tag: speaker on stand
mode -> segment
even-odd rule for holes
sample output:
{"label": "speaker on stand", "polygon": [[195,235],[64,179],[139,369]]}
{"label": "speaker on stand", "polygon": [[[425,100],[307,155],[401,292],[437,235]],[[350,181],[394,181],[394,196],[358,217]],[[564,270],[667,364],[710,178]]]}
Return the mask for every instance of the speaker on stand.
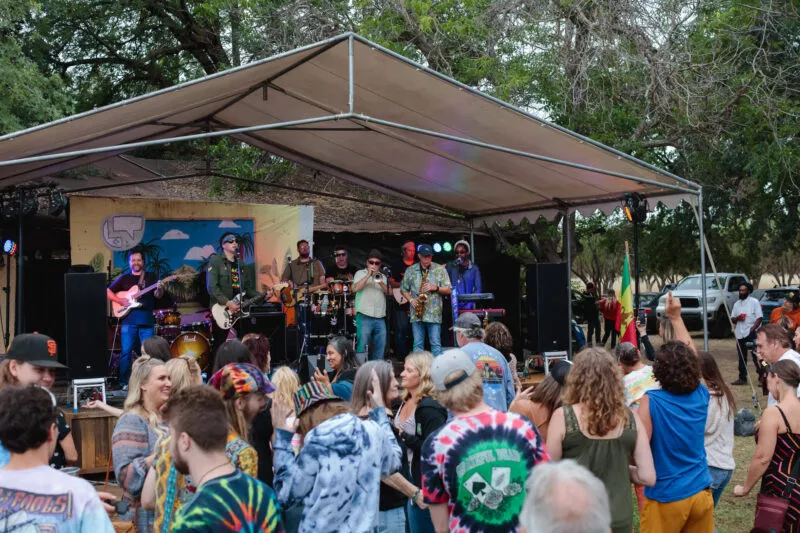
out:
{"label": "speaker on stand", "polygon": [[526,347],[536,354],[543,354],[547,352],[568,350],[571,337],[571,325],[569,321],[569,307],[571,303],[567,295],[568,276],[566,263],[560,264],[534,264],[528,265],[526,273],[527,336],[526,341]]}
{"label": "speaker on stand", "polygon": [[71,379],[78,379],[104,377],[108,376],[108,356],[106,278],[104,273],[86,272],[88,273],[68,273],[64,275],[65,289],[66,363],[69,369]]}

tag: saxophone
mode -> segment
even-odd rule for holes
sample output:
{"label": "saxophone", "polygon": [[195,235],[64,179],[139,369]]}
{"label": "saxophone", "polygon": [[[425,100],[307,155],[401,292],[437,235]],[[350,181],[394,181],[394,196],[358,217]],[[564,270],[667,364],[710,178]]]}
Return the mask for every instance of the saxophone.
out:
{"label": "saxophone", "polygon": [[422,287],[426,284],[430,268],[423,271],[423,273],[417,298],[416,299],[416,304],[414,308],[415,315],[418,320],[421,319],[424,314],[425,310],[425,306],[428,299],[428,294],[422,292]]}

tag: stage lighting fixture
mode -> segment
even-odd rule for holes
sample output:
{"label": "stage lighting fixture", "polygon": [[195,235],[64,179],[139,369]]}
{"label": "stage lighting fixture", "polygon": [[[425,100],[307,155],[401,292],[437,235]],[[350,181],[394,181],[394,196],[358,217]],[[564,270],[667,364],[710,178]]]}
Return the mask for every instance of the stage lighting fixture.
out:
{"label": "stage lighting fixture", "polygon": [[16,242],[11,239],[6,239],[3,243],[3,252],[8,255],[12,256],[16,255],[18,248]]}
{"label": "stage lighting fixture", "polygon": [[433,251],[436,253],[441,253],[442,251],[442,244],[438,242],[437,242],[433,244]]}
{"label": "stage lighting fixture", "polygon": [[628,221],[631,222],[643,223],[646,219],[648,210],[648,204],[645,197],[638,193],[626,193],[624,198],[623,211]]}
{"label": "stage lighting fixture", "polygon": [[443,243],[442,247],[444,251],[444,252],[448,253],[452,251],[453,249],[452,244],[448,241],[447,241]]}

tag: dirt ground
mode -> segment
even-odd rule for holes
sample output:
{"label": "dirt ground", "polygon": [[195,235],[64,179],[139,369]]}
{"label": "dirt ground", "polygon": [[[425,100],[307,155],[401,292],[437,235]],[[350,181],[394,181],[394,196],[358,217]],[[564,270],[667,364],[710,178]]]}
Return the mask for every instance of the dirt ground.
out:
{"label": "dirt ground", "polygon": [[[735,437],[734,454],[736,465],[731,481],[725,490],[715,511],[715,525],[719,533],[747,533],[752,528],[755,508],[756,497],[760,484],[757,484],[748,496],[739,498],[733,496],[733,487],[737,484],[743,484],[746,477],[748,466],[755,450],[755,442],[753,437]],[[735,339],[711,339],[709,343],[709,351],[714,356],[727,383],[734,381],[738,375],[738,370]],[[736,402],[736,409],[747,408],[754,410],[758,418],[761,409],[766,408],[766,397],[762,395],[755,382],[757,400],[760,404],[760,409],[755,411],[754,406],[753,392],[749,386],[731,386]],[[698,351],[703,349],[702,333],[692,333]],[[660,338],[653,336],[651,340],[657,349],[660,345]],[[635,522],[635,531],[638,531],[638,516]],[[750,371],[753,376],[754,370],[751,362]]]}

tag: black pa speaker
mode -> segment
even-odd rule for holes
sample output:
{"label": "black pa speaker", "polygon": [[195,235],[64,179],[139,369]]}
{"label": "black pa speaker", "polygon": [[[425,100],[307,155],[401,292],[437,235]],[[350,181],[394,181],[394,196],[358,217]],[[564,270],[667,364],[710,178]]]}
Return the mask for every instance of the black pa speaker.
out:
{"label": "black pa speaker", "polygon": [[528,317],[526,347],[535,353],[540,354],[553,351],[566,351],[569,347],[571,328],[569,321],[569,314],[570,296],[568,290],[568,283],[567,264],[536,264],[528,265],[526,277],[527,309]]}
{"label": "black pa speaker", "polygon": [[104,273],[68,273],[64,275],[65,283],[66,363],[69,368],[70,378],[75,379],[104,377],[108,375],[108,359],[106,277]]}
{"label": "black pa speaker", "polygon": [[258,333],[268,337],[270,344],[271,366],[273,369],[290,363],[287,357],[286,340],[286,332],[285,315],[282,313],[273,313],[260,315],[254,314],[240,320],[238,326],[238,334],[241,339],[248,333]]}

